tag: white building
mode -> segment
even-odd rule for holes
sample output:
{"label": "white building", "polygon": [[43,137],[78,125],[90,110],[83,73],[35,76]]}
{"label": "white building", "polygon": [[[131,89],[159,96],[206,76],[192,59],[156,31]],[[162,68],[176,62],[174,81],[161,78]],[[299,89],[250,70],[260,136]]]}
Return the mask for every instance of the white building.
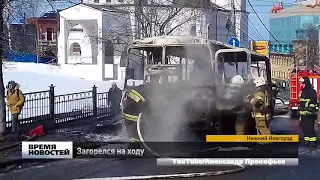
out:
{"label": "white building", "polygon": [[[68,67],[74,74],[88,78],[97,80],[120,79],[124,79],[124,67],[119,67],[121,54],[125,49],[123,44],[130,44],[131,39],[162,35],[195,35],[199,37],[212,39],[227,43],[233,34],[227,29],[227,23],[230,19],[231,14],[229,10],[222,7],[228,7],[228,0],[221,0],[216,2],[207,0],[148,0],[144,1],[128,0],[83,0],[83,4],[77,5],[64,10],[60,14],[60,33],[58,41],[58,62],[63,67]],[[248,24],[245,15],[245,0],[237,0],[236,5],[240,3],[242,7],[236,6],[239,10],[237,11],[236,32],[242,47],[248,47]],[[111,50],[115,40],[120,38],[123,42],[114,53],[114,61],[110,60],[112,54]],[[81,52],[78,48],[81,47]]]}
{"label": "white building", "polygon": [[58,62],[62,68],[66,68],[73,74],[77,76],[92,80],[101,80],[124,79],[124,58],[126,50],[126,46],[131,38],[130,35],[130,18],[128,12],[114,8],[106,6],[90,4],[80,4],[73,6],[59,12],[60,18],[60,29],[58,37]]}

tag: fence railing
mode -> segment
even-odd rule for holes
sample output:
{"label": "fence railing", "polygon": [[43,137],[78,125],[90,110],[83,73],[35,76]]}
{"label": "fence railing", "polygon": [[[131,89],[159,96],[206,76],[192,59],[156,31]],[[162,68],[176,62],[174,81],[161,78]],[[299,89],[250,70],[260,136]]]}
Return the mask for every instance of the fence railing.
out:
{"label": "fence railing", "polygon": [[[97,93],[97,87],[93,86],[91,91],[80,92],[69,94],[59,95],[55,95],[55,88],[52,84],[49,89],[50,90],[28,93],[24,93],[25,101],[24,106],[19,117],[21,124],[26,124],[35,122],[51,120],[55,124],[59,124],[85,118],[94,117],[98,119],[102,118],[106,118],[110,116],[110,111],[108,107],[108,92],[101,92]],[[11,114],[7,106],[6,128],[11,127]]]}

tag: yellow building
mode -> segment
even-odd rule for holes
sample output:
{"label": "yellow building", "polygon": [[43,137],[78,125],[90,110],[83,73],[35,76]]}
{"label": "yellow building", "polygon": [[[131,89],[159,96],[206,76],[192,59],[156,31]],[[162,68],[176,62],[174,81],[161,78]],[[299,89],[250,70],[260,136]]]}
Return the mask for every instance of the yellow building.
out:
{"label": "yellow building", "polygon": [[270,56],[271,66],[271,70],[272,78],[276,80],[280,80],[285,81],[289,80],[289,74],[292,70],[294,66],[294,55],[292,54],[285,54],[275,53],[271,53]]}

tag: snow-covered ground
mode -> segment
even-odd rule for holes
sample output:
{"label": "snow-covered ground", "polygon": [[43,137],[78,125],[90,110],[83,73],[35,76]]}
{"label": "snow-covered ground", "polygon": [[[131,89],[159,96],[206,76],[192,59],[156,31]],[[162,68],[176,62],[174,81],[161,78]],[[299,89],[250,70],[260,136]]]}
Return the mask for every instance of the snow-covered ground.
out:
{"label": "snow-covered ground", "polygon": [[[4,73],[4,80],[5,86],[9,80],[13,80],[20,84],[20,89],[25,93],[49,90],[49,87],[52,83],[55,87],[55,95],[59,95],[68,94],[92,90],[93,85],[97,85],[97,92],[107,92],[111,86],[111,81],[95,81],[82,79],[74,76],[67,72],[68,71],[57,66],[49,65],[45,64],[27,63],[16,63],[10,62],[5,64]],[[70,112],[75,109],[80,109],[87,108],[91,109],[92,105],[92,99],[86,99],[88,100],[64,102],[60,104],[56,104],[55,109],[55,113],[59,113]],[[41,100],[41,102],[35,104],[31,102],[34,105],[27,107],[26,104],[22,112],[23,118],[32,117],[36,115],[41,115],[48,114],[49,112],[48,102],[43,102],[47,100]],[[123,89],[123,81],[116,81],[120,89]],[[106,102],[99,102],[102,101],[106,101],[106,99],[100,99],[100,101],[98,96],[98,104],[106,104]],[[39,104],[43,104],[44,106],[40,108]],[[83,72],[86,73],[92,73],[90,72]],[[10,118],[8,116],[7,120]]]}
{"label": "snow-covered ground", "polygon": [[[53,84],[55,87],[55,95],[58,95],[72,93],[85,91],[92,90],[93,85],[96,85],[98,88],[98,92],[104,92],[108,91],[111,86],[111,81],[95,81],[82,79],[74,76],[70,74],[66,70],[56,66],[44,64],[28,63],[16,63],[10,62],[5,64],[4,75],[4,83],[6,84],[8,81],[13,80],[19,83],[21,89],[24,93],[41,91],[48,90],[50,85]],[[122,89],[123,85],[123,82],[117,81],[118,86]],[[92,73],[90,72],[83,72],[86,73]]]}

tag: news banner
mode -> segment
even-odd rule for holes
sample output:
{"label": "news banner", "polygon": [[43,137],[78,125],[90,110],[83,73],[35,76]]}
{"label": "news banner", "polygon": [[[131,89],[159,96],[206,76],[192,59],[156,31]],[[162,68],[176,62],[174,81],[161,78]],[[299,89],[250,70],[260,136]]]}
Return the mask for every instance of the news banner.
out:
{"label": "news banner", "polygon": [[[28,141],[22,142],[22,158],[27,159],[61,159],[84,158],[155,158],[158,166],[212,166],[235,165],[258,166],[297,166],[299,161],[298,156],[299,139],[298,135],[206,135],[206,142],[146,142],[149,148],[167,158],[159,158],[151,153],[141,144],[134,143],[136,148],[130,148],[129,143],[117,142],[110,142],[98,148],[81,147],[79,143],[62,141]],[[259,145],[262,143],[266,143],[266,145]]]}

